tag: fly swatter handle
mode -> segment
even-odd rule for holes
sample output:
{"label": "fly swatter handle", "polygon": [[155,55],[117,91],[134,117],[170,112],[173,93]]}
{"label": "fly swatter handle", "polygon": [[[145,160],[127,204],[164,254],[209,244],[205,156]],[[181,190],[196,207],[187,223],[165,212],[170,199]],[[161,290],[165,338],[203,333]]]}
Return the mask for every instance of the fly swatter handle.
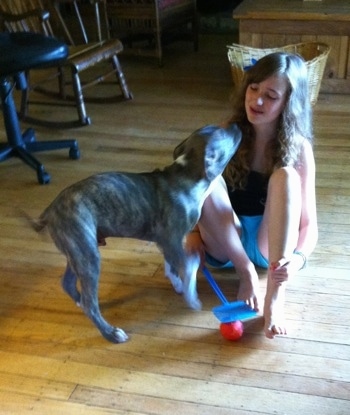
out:
{"label": "fly swatter handle", "polygon": [[229,302],[228,301],[221,290],[213,277],[209,271],[205,266],[203,266],[202,271],[208,282],[216,294],[223,304],[227,304]]}

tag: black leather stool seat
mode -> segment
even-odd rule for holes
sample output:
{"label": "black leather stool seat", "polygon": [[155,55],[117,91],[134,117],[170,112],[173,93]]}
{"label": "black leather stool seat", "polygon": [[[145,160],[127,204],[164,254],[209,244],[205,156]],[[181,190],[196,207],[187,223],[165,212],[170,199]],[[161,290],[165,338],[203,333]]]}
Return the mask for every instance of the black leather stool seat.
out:
{"label": "black leather stool seat", "polygon": [[37,33],[19,32],[15,33],[0,33],[0,88],[1,102],[7,136],[7,143],[0,143],[0,162],[14,156],[21,158],[26,163],[37,171],[38,181],[42,184],[50,182],[50,176],[45,170],[42,164],[31,155],[31,152],[69,148],[69,157],[76,160],[80,155],[77,140],[44,141],[40,142],[36,141],[34,130],[30,129],[26,130],[22,136],[12,93],[13,88],[12,79],[20,80],[20,88],[26,88],[26,79],[22,72],[32,69],[56,66],[68,56],[68,46],[54,38],[45,36]]}
{"label": "black leather stool seat", "polygon": [[11,75],[26,70],[38,68],[51,67],[56,65],[68,56],[68,46],[61,42],[53,38],[44,36],[38,33],[21,32],[15,33],[0,33],[0,49],[1,53],[0,66],[0,77]]}

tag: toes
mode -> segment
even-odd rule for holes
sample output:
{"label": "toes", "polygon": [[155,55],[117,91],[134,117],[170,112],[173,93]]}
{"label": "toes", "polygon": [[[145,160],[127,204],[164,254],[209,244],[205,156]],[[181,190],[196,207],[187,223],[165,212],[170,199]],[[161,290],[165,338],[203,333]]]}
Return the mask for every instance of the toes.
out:
{"label": "toes", "polygon": [[183,283],[181,279],[179,278],[175,279],[177,280],[172,280],[172,285],[174,289],[177,294],[182,294],[183,290]]}
{"label": "toes", "polygon": [[286,329],[284,327],[274,325],[268,326],[265,331],[265,334],[267,338],[272,339],[277,335],[286,335],[287,333]]}
{"label": "toes", "polygon": [[114,331],[114,336],[117,340],[117,343],[121,343],[126,342],[129,338],[127,334],[121,329],[119,328],[115,328]]}
{"label": "toes", "polygon": [[194,306],[192,308],[195,310],[201,310],[202,308],[202,304],[200,300],[198,299],[194,302]]}
{"label": "toes", "polygon": [[273,325],[272,328],[273,333],[276,335],[286,335],[287,333],[285,327],[281,326],[279,326]]}
{"label": "toes", "polygon": [[283,326],[283,328],[281,327],[277,330],[279,331],[275,334],[282,335],[287,335],[287,331]]}
{"label": "toes", "polygon": [[121,329],[117,327],[113,327],[113,329],[111,332],[107,333],[103,333],[101,332],[104,337],[109,341],[113,343],[122,343],[126,342],[129,338],[127,334]]}
{"label": "toes", "polygon": [[202,305],[201,301],[197,298],[192,298],[185,297],[186,302],[190,308],[197,311],[202,309]]}
{"label": "toes", "polygon": [[165,275],[170,281],[174,289],[177,294],[181,294],[183,291],[183,283],[180,277],[171,273],[169,273]]}

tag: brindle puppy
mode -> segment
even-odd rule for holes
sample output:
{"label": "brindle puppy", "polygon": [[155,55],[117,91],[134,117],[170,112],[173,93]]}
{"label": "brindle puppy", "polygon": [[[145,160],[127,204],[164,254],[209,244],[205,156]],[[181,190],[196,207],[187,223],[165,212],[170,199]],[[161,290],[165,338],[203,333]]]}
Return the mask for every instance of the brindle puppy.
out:
{"label": "brindle puppy", "polygon": [[[32,225],[37,232],[47,228],[56,246],[67,257],[67,266],[62,281],[63,288],[93,322],[107,340],[117,343],[126,341],[128,337],[122,329],[110,325],[101,315],[98,300],[98,287],[100,271],[100,255],[98,245],[102,245],[107,237],[124,237],[141,239],[155,242],[164,254],[167,272],[176,290],[182,292],[187,303],[192,308],[197,309],[201,307],[196,288],[196,272],[199,264],[189,258],[183,247],[183,238],[198,221],[203,203],[212,182],[220,175],[240,143],[241,133],[236,125],[232,125],[228,130],[214,126],[207,126],[196,131],[174,149],[174,162],[164,169],[146,173],[133,173],[111,172],[93,175],[63,190]],[[76,288],[79,279],[81,292]]]}

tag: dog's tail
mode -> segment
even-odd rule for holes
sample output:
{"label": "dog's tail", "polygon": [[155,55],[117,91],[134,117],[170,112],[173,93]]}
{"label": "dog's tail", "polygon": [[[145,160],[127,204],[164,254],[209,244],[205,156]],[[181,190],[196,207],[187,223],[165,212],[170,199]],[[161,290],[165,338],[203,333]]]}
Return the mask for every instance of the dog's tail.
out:
{"label": "dog's tail", "polygon": [[42,216],[36,219],[33,218],[27,214],[24,210],[20,209],[18,209],[20,215],[26,222],[26,223],[30,225],[32,229],[39,233],[43,231],[45,229],[46,225],[46,221]]}

